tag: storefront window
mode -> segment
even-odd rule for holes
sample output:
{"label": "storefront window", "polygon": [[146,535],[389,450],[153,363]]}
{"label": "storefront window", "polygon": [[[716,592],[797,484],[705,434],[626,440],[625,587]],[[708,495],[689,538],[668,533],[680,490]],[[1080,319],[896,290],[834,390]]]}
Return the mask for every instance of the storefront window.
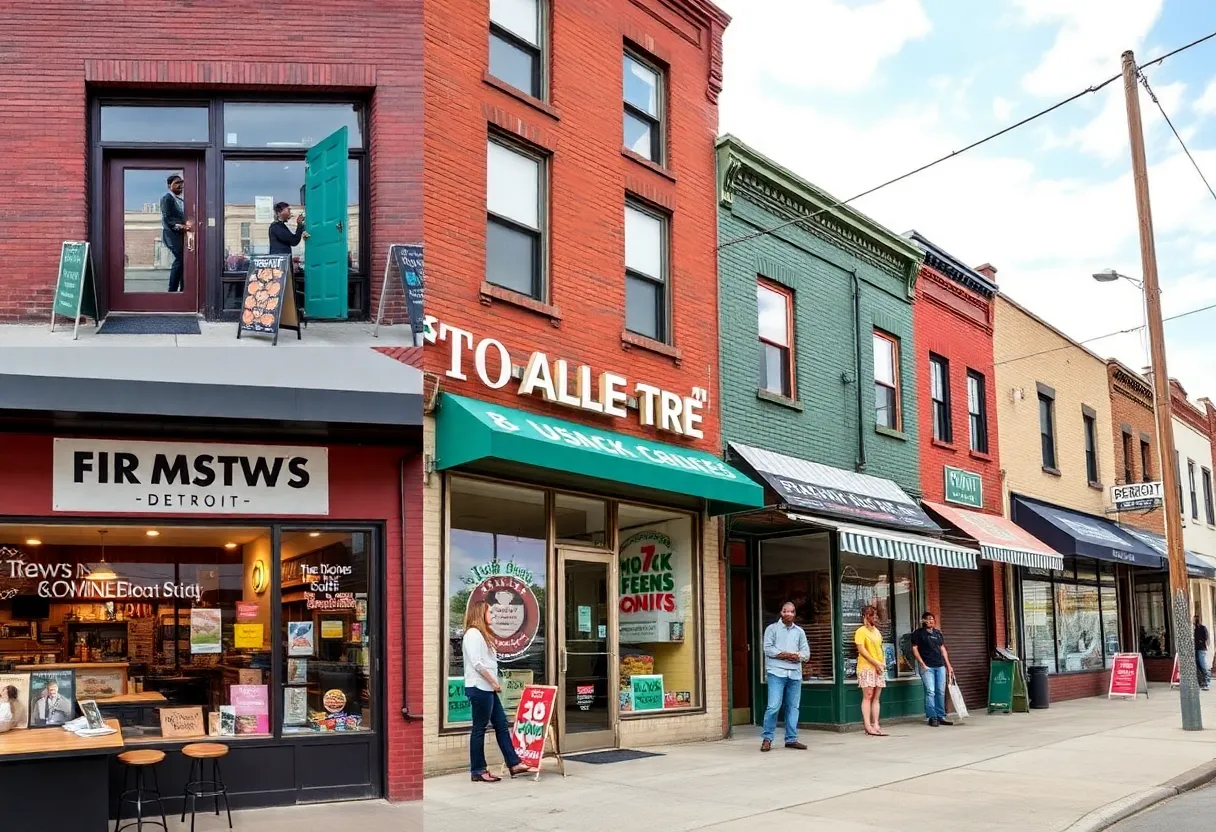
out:
{"label": "storefront window", "polygon": [[135,106],[107,105],[100,108],[100,141],[108,143],[206,143],[209,139],[209,109],[205,106],[184,107],[178,106]]}
{"label": "storefront window", "polygon": [[281,642],[283,646],[282,716],[283,734],[336,731],[367,731],[373,729],[374,706],[371,679],[372,634],[369,625],[369,573],[371,554],[371,534],[339,531],[284,531],[281,538],[282,622]]}
{"label": "storefront window", "polygon": [[351,148],[363,147],[359,108],[357,104],[321,103],[306,103],[227,102],[223,107],[224,127],[224,145],[228,147],[257,148],[309,148],[344,126],[348,128],[348,143]]}
{"label": "storefront window", "polygon": [[840,639],[844,657],[845,679],[856,679],[857,651],[854,641],[854,633],[863,623],[862,610],[871,603],[879,609],[878,625],[883,635],[886,653],[888,677],[915,676],[915,661],[911,649],[911,633],[919,624],[919,614],[916,610],[917,592],[915,566],[908,563],[854,555],[842,552],[840,556],[841,570],[841,603],[842,621]]}
{"label": "storefront window", "polygon": [[470,705],[464,691],[462,642],[464,615],[470,600],[487,600],[491,605],[492,625],[507,713],[513,715],[518,696],[526,684],[548,684],[545,659],[547,563],[547,520],[544,491],[455,477],[449,479],[450,489],[445,606],[447,612],[444,711],[443,724],[456,727],[471,722]]}
{"label": "storefront window", "polygon": [[607,504],[605,500],[558,493],[555,498],[555,531],[557,543],[581,545],[601,548],[608,545],[607,534]]}
{"label": "storefront window", "polygon": [[1170,646],[1169,617],[1167,611],[1165,579],[1157,574],[1150,576],[1135,576],[1135,606],[1139,652],[1146,657],[1167,658],[1171,655]]}
{"label": "storefront window", "polygon": [[1063,570],[1023,569],[1022,594],[1022,611],[1025,657],[1028,665],[1045,665],[1050,672],[1080,672],[1098,670],[1110,666],[1120,647],[1118,594],[1113,570],[1091,558],[1065,557]]}
{"label": "storefront window", "polygon": [[832,623],[832,600],[829,537],[827,533],[764,541],[760,544],[761,630],[779,620],[781,607],[787,602],[793,602],[796,612],[795,623],[805,631],[811,656],[803,666],[803,682],[831,682],[834,678]]}
{"label": "storefront window", "polygon": [[633,712],[632,679],[633,675],[662,677],[663,710],[699,706],[697,677],[698,621],[695,568],[697,549],[693,535],[694,525],[691,515],[625,504],[618,506],[619,544],[619,630],[621,711]]}

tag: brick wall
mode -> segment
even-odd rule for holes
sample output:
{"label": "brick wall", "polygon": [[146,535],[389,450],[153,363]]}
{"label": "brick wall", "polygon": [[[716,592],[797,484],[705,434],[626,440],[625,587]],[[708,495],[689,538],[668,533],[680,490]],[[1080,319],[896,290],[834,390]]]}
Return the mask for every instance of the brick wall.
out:
{"label": "brick wall", "polygon": [[[488,5],[482,0],[426,0],[427,15],[444,23],[427,29],[425,190],[424,217],[428,267],[427,312],[443,322],[502,342],[518,365],[533,351],[591,366],[596,376],[607,369],[686,395],[694,385],[710,390],[710,404],[704,411],[704,441],[688,443],[712,452],[719,450],[715,268],[714,162],[712,144],[717,127],[716,99],[724,17],[705,2],[596,0],[551,4],[551,97],[546,105],[524,99],[483,78],[488,68]],[[548,156],[548,293],[542,305],[497,289],[482,291],[486,270],[486,144],[489,131],[496,130]],[[651,349],[624,342],[624,209],[626,196],[637,197],[671,214],[670,264],[673,349]],[[642,49],[667,68],[667,169],[659,170],[623,152],[622,55],[626,40]],[[495,392],[475,379],[464,383],[442,375],[451,360],[448,344],[427,350],[426,369],[440,375],[444,390],[579,420],[584,418],[612,430],[649,434],[634,418],[609,420],[515,396],[513,383]],[[491,352],[490,373],[498,372],[498,356]]]}
{"label": "brick wall", "polygon": [[[723,440],[733,440],[852,471],[856,469],[858,444],[857,384],[862,388],[861,422],[868,474],[891,479],[915,496],[922,490],[917,446],[920,430],[918,387],[923,377],[914,336],[908,274],[915,275],[917,256],[907,243],[859,215],[846,243],[844,227],[818,223],[811,232],[795,225],[720,250],[718,269],[720,304],[721,355]],[[719,147],[719,163],[734,184],[721,198],[719,237],[726,242],[787,221],[793,212],[812,213],[828,196],[745,147]],[[756,283],[759,276],[793,290],[795,388],[793,399],[785,400],[758,392],[759,343]],[[876,326],[900,338],[903,432],[900,437],[879,433],[875,426],[874,372],[872,334]],[[852,273],[857,273],[861,286],[860,375],[855,362]]]}
{"label": "brick wall", "polygon": [[[1114,460],[1114,482],[1122,484],[1126,481],[1125,470],[1124,433],[1130,427],[1132,452],[1129,460],[1133,483],[1160,477],[1156,424],[1153,408],[1153,395],[1150,383],[1139,374],[1114,359],[1108,362],[1108,373],[1112,419],[1112,445]],[[1129,511],[1113,516],[1119,522],[1164,535],[1164,518],[1162,510],[1158,508],[1146,511]],[[1146,477],[1141,458],[1141,443],[1146,441],[1149,447],[1149,476]]]}
{"label": "brick wall", "polygon": [[[997,384],[996,389],[1000,446],[1004,451],[1003,463],[1009,491],[1101,516],[1108,504],[1107,489],[1116,473],[1111,445],[1101,439],[1112,435],[1111,402],[1105,362],[1002,295],[997,297],[993,345]],[[1036,382],[1055,389],[1055,432],[1058,475],[1044,471],[1040,449],[1039,408]],[[1103,487],[1092,487],[1087,479],[1082,405],[1095,410],[1099,478]]]}
{"label": "brick wall", "polygon": [[1054,674],[1049,677],[1049,697],[1052,702],[1057,702],[1102,695],[1109,691],[1109,670],[1064,674]]}
{"label": "brick wall", "polygon": [[[397,0],[389,5],[337,0],[285,19],[281,5],[220,0],[171,6],[149,0],[93,0],[87,3],[48,0],[35,4],[7,4],[0,8],[0,31],[5,32],[0,72],[0,321],[45,320],[49,314],[61,240],[88,240],[87,97],[90,90],[153,90],[184,97],[203,90],[256,91],[269,98],[312,93],[372,93],[370,128],[372,254],[370,264],[375,309],[388,243],[419,239],[421,231],[421,0]],[[403,310],[390,302],[389,320],[404,320]]]}

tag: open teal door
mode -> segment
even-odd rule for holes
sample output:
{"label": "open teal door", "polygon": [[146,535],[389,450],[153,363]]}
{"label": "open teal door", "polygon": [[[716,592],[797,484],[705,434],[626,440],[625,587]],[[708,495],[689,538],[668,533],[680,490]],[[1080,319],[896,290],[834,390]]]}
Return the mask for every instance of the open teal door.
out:
{"label": "open teal door", "polygon": [[308,150],[306,158],[305,191],[306,229],[310,235],[305,248],[305,312],[311,318],[346,319],[348,310],[348,188],[347,173],[348,151],[348,129],[343,127]]}

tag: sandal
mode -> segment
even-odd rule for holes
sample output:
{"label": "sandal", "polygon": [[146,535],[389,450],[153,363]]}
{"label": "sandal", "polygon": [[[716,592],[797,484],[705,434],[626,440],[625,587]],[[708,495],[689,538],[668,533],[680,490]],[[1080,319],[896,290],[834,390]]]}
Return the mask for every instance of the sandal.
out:
{"label": "sandal", "polygon": [[889,737],[890,735],[880,730],[874,733],[873,736],[884,737]]}
{"label": "sandal", "polygon": [[489,783],[500,782],[501,778],[494,775],[488,771],[484,771],[479,774],[472,774],[471,777],[472,782],[482,782]]}
{"label": "sandal", "polygon": [[514,767],[509,770],[510,777],[514,778],[518,776],[525,776],[535,774],[536,770],[531,768],[525,764],[521,763],[515,767]]}

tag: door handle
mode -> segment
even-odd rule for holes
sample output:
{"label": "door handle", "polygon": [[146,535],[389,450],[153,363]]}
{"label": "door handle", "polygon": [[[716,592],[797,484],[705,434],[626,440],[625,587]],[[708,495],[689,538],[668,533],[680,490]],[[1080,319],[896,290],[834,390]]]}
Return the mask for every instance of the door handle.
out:
{"label": "door handle", "polygon": [[186,241],[187,251],[193,253],[195,250],[195,237],[194,232],[187,232]]}
{"label": "door handle", "polygon": [[343,222],[339,220],[336,224],[336,228],[338,232],[338,233],[342,233],[343,229]]}
{"label": "door handle", "polygon": [[559,650],[561,658],[561,673],[566,673],[568,668],[568,652],[563,648]]}

